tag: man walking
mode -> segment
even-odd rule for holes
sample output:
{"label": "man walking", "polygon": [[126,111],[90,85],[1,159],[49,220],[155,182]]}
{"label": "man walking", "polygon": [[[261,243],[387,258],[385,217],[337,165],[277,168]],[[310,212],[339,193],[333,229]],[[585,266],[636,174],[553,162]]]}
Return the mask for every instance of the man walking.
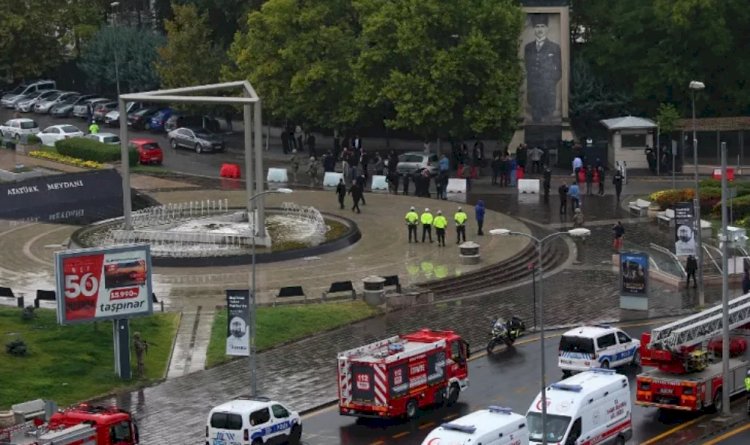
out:
{"label": "man walking", "polygon": [[531,171],[535,173],[540,173],[542,170],[542,166],[541,161],[544,153],[542,149],[535,145],[528,153],[528,157],[532,164],[531,167]]}
{"label": "man walking", "polygon": [[625,229],[621,222],[619,221],[612,228],[614,238],[613,243],[613,247],[615,251],[619,253],[623,246]]}
{"label": "man walking", "polygon": [[580,194],[578,184],[574,182],[568,189],[567,193],[571,200],[571,210],[573,211],[580,206]]}
{"label": "man walking", "polygon": [[318,163],[315,157],[311,157],[307,171],[307,172],[310,177],[310,186],[315,188],[318,184],[319,179],[318,176],[319,170]]}
{"label": "man walking", "polygon": [[598,193],[601,196],[605,195],[604,194],[605,170],[603,165],[599,165],[597,168],[599,182],[599,186]]}
{"label": "man walking", "polygon": [[296,184],[298,180],[298,173],[300,165],[300,164],[296,149],[295,149],[293,150],[292,151],[292,156],[290,160],[290,166],[292,174],[293,183]]}
{"label": "man walking", "polygon": [[461,242],[466,242],[466,235],[465,224],[468,218],[468,216],[460,206],[454,215],[454,220],[456,224],[456,228],[457,238],[456,244],[459,244]]}
{"label": "man walking", "polygon": [[485,214],[485,205],[483,200],[479,200],[475,207],[475,215],[477,222],[478,226],[478,230],[477,235],[482,236],[484,235],[483,230],[483,225]]}
{"label": "man walking", "polygon": [[441,210],[438,210],[433,222],[436,230],[438,245],[445,247],[445,231],[448,223],[446,218],[442,214]]}
{"label": "man walking", "polygon": [[543,176],[543,185],[545,202],[548,200],[551,186],[551,171],[548,166],[545,166]]}
{"label": "man walking", "polygon": [[621,192],[622,191],[623,179],[624,179],[622,173],[618,168],[613,178],[613,183],[615,187],[616,195],[616,205],[619,205]]}
{"label": "man walking", "polygon": [[367,205],[364,197],[364,193],[366,181],[366,178],[364,174],[360,174],[357,178],[355,178],[354,182],[358,185],[360,193],[360,198],[362,202],[363,205]]}
{"label": "man walking", "polygon": [[412,236],[413,234],[414,242],[418,242],[417,231],[417,226],[419,219],[419,217],[415,210],[414,206],[410,207],[410,211],[406,213],[405,219],[407,224],[408,230],[408,235],[409,243],[413,242],[412,241]]}
{"label": "man walking", "polygon": [[343,179],[340,179],[338,184],[336,188],[336,193],[338,197],[338,201],[340,205],[340,209],[344,209],[345,208],[344,204],[345,196],[347,193],[346,187],[344,183]]}
{"label": "man walking", "polygon": [[422,225],[423,230],[422,231],[422,243],[425,243],[426,234],[429,238],[431,244],[433,242],[431,234],[432,234],[433,215],[430,212],[429,208],[425,208],[425,210],[422,214],[420,218]]}
{"label": "man walking", "polygon": [[696,272],[698,267],[697,263],[696,258],[691,255],[689,255],[687,259],[686,265],[687,281],[686,287],[689,287],[690,281],[691,275],[693,279],[693,287],[697,289]]}
{"label": "man walking", "polygon": [[586,194],[588,195],[592,195],[592,190],[594,175],[594,171],[591,165],[589,164],[586,169],[585,174],[586,190]]}
{"label": "man walking", "polygon": [[567,210],[567,205],[568,187],[564,181],[558,189],[559,196],[560,200],[560,214],[566,214]]}
{"label": "man walking", "polygon": [[358,182],[354,180],[354,182],[350,188],[349,193],[351,194],[353,201],[353,205],[352,210],[354,213],[355,209],[357,213],[361,213],[359,206],[359,202],[363,199],[363,190]]}

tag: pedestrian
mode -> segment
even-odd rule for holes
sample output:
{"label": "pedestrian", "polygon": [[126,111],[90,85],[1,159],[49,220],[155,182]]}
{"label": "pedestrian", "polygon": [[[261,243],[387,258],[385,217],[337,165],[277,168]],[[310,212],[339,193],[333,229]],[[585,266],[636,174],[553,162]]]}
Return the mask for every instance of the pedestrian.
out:
{"label": "pedestrian", "polygon": [[413,242],[412,241],[412,234],[415,242],[418,242],[417,231],[417,225],[419,220],[419,216],[416,212],[414,207],[412,206],[409,211],[406,215],[405,218],[408,230],[408,235],[409,243]]}
{"label": "pedestrian", "polygon": [[[526,166],[527,157],[528,153],[528,149],[526,144],[521,144],[517,149],[515,155],[515,161],[518,166],[525,168]],[[511,176],[515,169],[515,165],[511,170]],[[515,185],[512,181],[511,185]]]}
{"label": "pedestrian", "polygon": [[583,162],[581,158],[577,155],[572,162],[573,172],[576,179],[576,181],[579,173],[579,172],[583,166]]}
{"label": "pedestrian", "polygon": [[[691,275],[693,279],[694,288],[697,288],[696,273],[698,266],[696,259],[690,254],[687,259],[685,268],[687,275],[687,280],[686,287],[689,287],[690,281]],[[743,280],[743,287],[744,285],[744,278]]]}
{"label": "pedestrian", "polygon": [[478,230],[477,235],[482,236],[484,235],[483,230],[483,226],[485,214],[485,205],[483,200],[479,200],[475,207],[475,215],[477,222],[478,226]]}
{"label": "pedestrian", "polygon": [[603,196],[605,192],[604,191],[605,174],[605,170],[603,165],[599,165],[597,168],[599,182],[599,186],[598,195]]}
{"label": "pedestrian", "polygon": [[376,153],[373,168],[375,175],[383,175],[384,173],[384,159],[378,154],[380,153]]}
{"label": "pedestrian", "polygon": [[459,207],[454,215],[454,220],[456,224],[456,229],[457,239],[456,244],[459,244],[461,242],[466,242],[466,230],[465,224],[469,216],[462,210],[462,207]]}
{"label": "pedestrian", "polygon": [[440,173],[441,172],[443,172],[449,176],[450,162],[448,158],[445,154],[442,154],[440,159],[438,163]]}
{"label": "pedestrian", "polygon": [[420,217],[420,222],[421,220],[423,230],[422,231],[422,241],[424,244],[426,235],[429,237],[430,243],[433,243],[432,236],[432,225],[434,220],[433,216],[430,212],[429,208],[425,208],[425,210]]}
{"label": "pedestrian", "polygon": [[472,190],[471,189],[471,181],[472,183],[471,174],[471,168],[468,168],[465,164],[464,167],[462,171],[462,176],[465,180],[466,186],[466,191],[467,193]]}
{"label": "pedestrian", "polygon": [[543,180],[543,185],[545,201],[548,201],[551,185],[551,170],[549,169],[549,165],[544,167]]}
{"label": "pedestrian", "polygon": [[363,200],[363,190],[358,181],[354,181],[352,185],[349,190],[353,200],[353,205],[352,210],[354,213],[355,209],[357,213],[361,213],[359,206],[360,200]]}
{"label": "pedestrian", "polygon": [[581,210],[581,208],[576,208],[574,213],[573,220],[573,224],[574,228],[579,228],[583,227],[584,221],[584,216]]}
{"label": "pedestrian", "polygon": [[622,189],[623,181],[624,178],[620,169],[617,169],[614,176],[613,177],[613,181],[612,181],[615,187],[616,195],[616,205],[618,205],[620,201],[620,197]]}
{"label": "pedestrian", "polygon": [[137,362],[137,373],[138,377],[144,377],[145,372],[144,365],[144,356],[148,349],[148,342],[142,339],[140,332],[135,332],[133,336],[133,346],[135,351]]}
{"label": "pedestrian", "polygon": [[410,176],[407,172],[403,177],[404,178],[403,183],[403,195],[408,195],[409,193],[409,186]]}
{"label": "pedestrian", "polygon": [[619,220],[612,228],[614,238],[613,241],[613,247],[615,251],[619,253],[623,246],[625,229],[621,222]]}
{"label": "pedestrian", "polygon": [[435,218],[434,219],[433,224],[435,227],[438,245],[445,247],[445,231],[448,224],[446,218],[442,214],[441,210],[438,210]]}
{"label": "pedestrian", "polygon": [[309,133],[306,141],[308,148],[309,153],[313,156],[317,156],[316,149],[316,139],[313,133]]}
{"label": "pedestrian", "polygon": [[746,410],[749,415],[750,413],[750,370],[749,368],[746,372],[746,377],[745,375],[744,383],[748,397],[747,405]]}
{"label": "pedestrian", "polygon": [[510,185],[510,159],[508,153],[504,152],[501,157],[500,168],[500,187],[506,187]]}
{"label": "pedestrian", "polygon": [[509,185],[512,187],[516,187],[517,175],[517,170],[520,165],[515,157],[511,157],[509,161],[509,181],[510,181]]}
{"label": "pedestrian", "polygon": [[88,128],[90,134],[94,135],[99,133],[99,127],[95,120],[91,120],[91,123]]}
{"label": "pedestrian", "polygon": [[296,149],[292,149],[292,156],[290,160],[290,166],[292,174],[293,183],[296,184],[298,180],[298,175],[300,164]]}
{"label": "pedestrian", "polygon": [[386,178],[389,185],[389,189],[392,194],[398,194],[400,176],[398,174],[395,170],[390,170],[389,168]]}
{"label": "pedestrian", "polygon": [[560,214],[566,214],[567,210],[567,205],[568,187],[564,181],[558,189],[559,196],[560,200]]}
{"label": "pedestrian", "polygon": [[308,167],[307,172],[310,177],[310,186],[315,188],[318,184],[319,180],[318,174],[319,172],[318,163],[315,157],[311,157]]}
{"label": "pedestrian", "polygon": [[366,178],[364,174],[362,174],[356,178],[354,182],[358,185],[360,194],[360,198],[362,202],[363,205],[367,205],[364,196],[364,192],[366,184]]}
{"label": "pedestrian", "polygon": [[568,189],[568,193],[567,193],[571,200],[571,210],[575,210],[576,208],[580,207],[580,193],[579,189],[578,184],[574,182]]}
{"label": "pedestrian", "polygon": [[302,127],[299,125],[297,125],[294,130],[293,135],[297,149],[302,150],[304,146],[303,143],[304,133]]}
{"label": "pedestrian", "polygon": [[438,194],[439,199],[447,200],[447,188],[449,180],[449,171],[445,170],[446,171],[440,171],[436,185],[439,183]]}
{"label": "pedestrian", "polygon": [[588,195],[592,195],[592,189],[594,177],[594,171],[591,165],[589,164],[586,169],[585,174],[586,190],[586,194]]}
{"label": "pedestrian", "polygon": [[491,162],[492,178],[491,185],[498,185],[498,178],[500,174],[501,162],[499,154],[495,154]]}
{"label": "pedestrian", "polygon": [[335,192],[337,194],[340,207],[340,209],[344,209],[345,208],[344,204],[345,196],[347,193],[346,187],[344,183],[343,179],[340,179]]}
{"label": "pedestrian", "polygon": [[743,277],[742,283],[742,287],[743,293],[744,294],[750,293],[750,272],[747,270],[745,270]]}
{"label": "pedestrian", "polygon": [[542,149],[535,145],[530,151],[529,149],[528,157],[532,164],[531,169],[532,173],[542,173],[542,164],[541,160],[544,153]]}

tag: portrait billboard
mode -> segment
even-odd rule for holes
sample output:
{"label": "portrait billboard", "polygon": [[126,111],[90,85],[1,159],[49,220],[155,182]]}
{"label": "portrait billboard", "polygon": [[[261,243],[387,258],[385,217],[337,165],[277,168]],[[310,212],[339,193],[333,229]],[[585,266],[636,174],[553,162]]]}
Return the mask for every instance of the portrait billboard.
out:
{"label": "portrait billboard", "polygon": [[675,254],[678,256],[696,255],[695,226],[694,208],[692,203],[688,202],[680,202],[675,204],[674,213],[675,211]]}
{"label": "portrait billboard", "polygon": [[623,296],[647,296],[648,292],[648,281],[649,259],[648,254],[639,252],[624,252],[620,254],[620,279],[621,285],[620,294]]}
{"label": "portrait billboard", "polygon": [[526,25],[522,34],[523,57],[525,70],[524,109],[524,120],[526,124],[559,124],[562,120],[562,103],[563,55],[561,49],[561,14],[542,12],[531,12],[526,14]]}
{"label": "portrait billboard", "polygon": [[70,250],[55,253],[56,294],[63,297],[57,299],[57,315],[59,324],[69,324],[112,319],[124,319],[139,316],[149,315],[153,312],[150,249],[148,244],[139,244],[107,248],[97,248]]}
{"label": "portrait billboard", "polygon": [[227,318],[227,328],[226,355],[237,356],[249,356],[249,318],[250,296],[249,290],[227,290],[226,293],[228,317]]}

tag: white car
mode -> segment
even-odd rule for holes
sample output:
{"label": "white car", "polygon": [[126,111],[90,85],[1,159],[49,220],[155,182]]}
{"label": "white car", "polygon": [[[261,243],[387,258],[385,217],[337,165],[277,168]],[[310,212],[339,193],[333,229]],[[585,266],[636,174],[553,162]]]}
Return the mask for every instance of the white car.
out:
{"label": "white car", "polygon": [[[119,112],[119,108],[115,108],[107,113],[104,118],[104,124],[110,126],[119,127],[119,118],[120,114]],[[139,102],[126,102],[126,114],[129,114],[138,110],[142,108],[143,104]]]}
{"label": "white car", "polygon": [[286,443],[293,445],[300,445],[302,430],[300,414],[291,410],[282,404],[263,397],[237,399],[217,406],[210,411],[207,419],[205,445],[212,445]]}
{"label": "white car", "polygon": [[4,124],[0,125],[0,136],[5,137],[12,138],[19,140],[22,135],[38,134],[39,130],[38,124],[34,120],[26,118],[17,118],[6,121]]}
{"label": "white car", "polygon": [[99,142],[110,145],[120,145],[120,140],[119,136],[112,133],[97,133],[95,134],[89,134],[85,136],[87,138],[99,141]]}
{"label": "white car", "polygon": [[602,325],[596,326],[585,326],[569,330],[563,334],[560,340],[559,349],[558,365],[562,370],[564,376],[569,376],[574,372],[579,372],[597,368],[613,368],[631,364],[640,365],[640,341],[632,338],[619,328]]}
{"label": "white car", "polygon": [[57,141],[64,139],[75,137],[84,137],[84,132],[72,125],[63,124],[61,125],[56,125],[45,128],[45,129],[37,134],[43,144],[49,146],[54,146]]}

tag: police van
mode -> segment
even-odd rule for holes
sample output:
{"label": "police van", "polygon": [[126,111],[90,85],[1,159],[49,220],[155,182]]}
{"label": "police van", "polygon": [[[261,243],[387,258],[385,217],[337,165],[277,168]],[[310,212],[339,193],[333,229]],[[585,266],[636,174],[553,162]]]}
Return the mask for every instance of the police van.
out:
{"label": "police van", "polygon": [[284,443],[292,445],[298,445],[301,439],[302,427],[299,414],[280,403],[264,397],[254,397],[237,399],[217,406],[211,410],[208,416],[206,428],[206,445],[254,445]]}
{"label": "police van", "polygon": [[529,445],[529,437],[526,418],[519,414],[514,413],[508,408],[491,406],[486,409],[476,411],[453,421],[442,425],[431,432],[423,441],[421,445],[473,445],[477,444],[488,445]]}
{"label": "police van", "polygon": [[526,415],[531,443],[541,443],[545,434],[547,443],[566,445],[612,444],[622,445],[632,437],[631,410],[631,396],[627,377],[608,369],[594,369],[579,374],[549,386],[546,390],[546,432],[542,428],[542,402],[541,393],[535,398]]}
{"label": "police van", "polygon": [[563,372],[563,377],[568,377],[574,372],[583,371],[595,368],[613,368],[631,364],[640,365],[640,341],[632,338],[622,330],[611,326],[598,325],[578,327],[565,332],[560,339],[558,363]]}

